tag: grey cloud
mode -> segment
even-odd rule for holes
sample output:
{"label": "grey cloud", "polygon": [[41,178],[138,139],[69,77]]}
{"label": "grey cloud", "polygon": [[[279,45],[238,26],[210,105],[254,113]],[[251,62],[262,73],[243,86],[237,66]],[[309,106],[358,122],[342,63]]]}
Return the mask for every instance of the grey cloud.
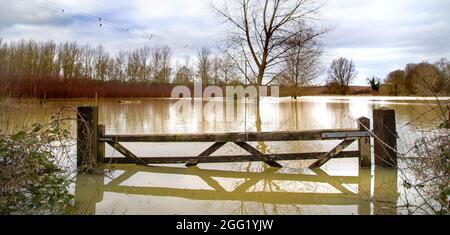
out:
{"label": "grey cloud", "polygon": [[[116,23],[138,28],[143,32],[156,35],[152,40],[138,37],[89,23],[26,3],[32,0],[20,0],[14,1],[0,0],[0,37],[10,40],[34,38],[38,40],[77,41],[81,44],[89,43],[93,45],[103,44],[111,53],[141,46],[167,45],[173,48],[174,57],[182,58],[186,55],[195,56],[197,50],[204,46],[212,47],[224,37],[225,29],[208,9],[203,0],[172,0],[164,1],[152,0],[108,1],[70,0],[58,1],[59,4],[107,18]],[[391,70],[401,68],[407,63],[428,60],[432,61],[444,57],[450,58],[450,13],[450,0],[329,0],[321,11],[322,23],[336,27],[324,37],[326,49],[323,61],[324,66],[328,65],[333,58],[343,56],[353,59],[358,67],[359,75],[356,84],[365,84],[365,76],[375,75],[383,78]]]}
{"label": "grey cloud", "polygon": [[357,84],[365,84],[365,76],[375,75],[383,78],[392,69],[403,68],[406,63],[417,62],[424,60],[432,61],[444,57],[450,57],[450,16],[447,11],[450,7],[450,1],[442,0],[398,0],[394,1],[380,0],[370,0],[366,1],[354,0],[329,0],[322,13],[323,17],[334,25],[335,29],[328,34],[325,39],[327,46],[328,56],[324,59],[324,63],[329,63],[333,57],[342,56],[348,56],[355,60],[360,72],[357,80]]}

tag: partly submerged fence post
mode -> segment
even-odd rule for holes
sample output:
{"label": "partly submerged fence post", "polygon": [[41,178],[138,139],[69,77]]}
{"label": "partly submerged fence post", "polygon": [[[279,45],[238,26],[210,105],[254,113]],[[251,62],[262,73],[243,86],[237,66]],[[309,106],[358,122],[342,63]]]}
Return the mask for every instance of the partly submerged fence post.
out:
{"label": "partly submerged fence post", "polygon": [[371,169],[369,168],[361,168],[359,171],[359,178],[360,180],[358,186],[358,196],[362,199],[361,201],[358,205],[358,214],[361,215],[370,215],[371,213]]}
{"label": "partly submerged fence post", "polygon": [[98,144],[98,106],[85,106],[83,107],[78,107],[77,112],[77,165],[78,169],[83,169],[90,168],[96,165],[98,160],[99,145]]}
{"label": "partly submerged fence post", "polygon": [[[358,142],[359,156],[359,166],[363,168],[370,168],[371,166],[371,141],[370,137],[362,137],[364,138],[359,138]],[[369,119],[365,117],[362,117],[358,119],[358,124],[359,130],[364,131],[370,131],[370,119]]]}
{"label": "partly submerged fence post", "polygon": [[[98,148],[97,159],[97,163],[104,163],[105,153],[105,143],[103,142],[98,142]],[[105,125],[98,125],[98,131],[97,136],[98,138],[103,136],[105,135],[105,131],[106,129]]]}
{"label": "partly submerged fence post", "polygon": [[377,166],[393,168],[397,168],[397,134],[396,127],[395,110],[386,108],[381,108],[379,109],[375,109],[373,113],[374,129],[374,137],[375,141],[374,145],[375,163]]}

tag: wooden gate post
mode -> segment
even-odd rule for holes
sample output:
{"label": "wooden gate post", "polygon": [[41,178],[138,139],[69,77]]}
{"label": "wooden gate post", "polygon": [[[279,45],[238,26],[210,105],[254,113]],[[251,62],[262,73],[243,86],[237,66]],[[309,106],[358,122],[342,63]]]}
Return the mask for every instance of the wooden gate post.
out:
{"label": "wooden gate post", "polygon": [[[363,138],[359,138],[358,142],[359,156],[359,166],[362,168],[370,168],[371,166],[371,138],[369,137],[361,137]],[[369,119],[365,117],[362,117],[358,119],[358,124],[359,130],[364,131],[370,131],[370,119]]]}
{"label": "wooden gate post", "polygon": [[[98,142],[98,148],[97,159],[97,163],[104,163],[105,155],[105,143],[103,142]],[[105,125],[98,125],[98,130],[97,137],[101,137],[105,135],[105,131],[106,129]]]}
{"label": "wooden gate post", "polygon": [[375,168],[374,175],[374,184],[373,188],[374,190],[373,194],[374,212],[375,215],[397,215],[397,203],[399,199],[398,186],[398,170],[391,168],[379,168]]}
{"label": "wooden gate post", "polygon": [[392,168],[397,168],[397,134],[396,127],[395,110],[386,108],[381,108],[379,109],[375,109],[373,113],[374,129],[375,141],[374,145],[375,163],[378,166]]}
{"label": "wooden gate post", "polygon": [[358,186],[358,196],[362,199],[360,203],[358,205],[358,214],[361,215],[370,215],[371,213],[371,169],[369,168],[362,168],[360,169],[359,170],[359,181],[360,179]]}
{"label": "wooden gate post", "polygon": [[77,165],[78,169],[82,169],[82,168],[96,165],[98,162],[98,154],[99,150],[98,137],[98,106],[85,106],[83,107],[78,107],[77,112]]}

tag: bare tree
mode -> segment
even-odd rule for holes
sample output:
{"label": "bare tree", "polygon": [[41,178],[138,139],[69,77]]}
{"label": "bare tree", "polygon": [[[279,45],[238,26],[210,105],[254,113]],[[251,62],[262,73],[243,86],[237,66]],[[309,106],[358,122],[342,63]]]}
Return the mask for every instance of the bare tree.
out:
{"label": "bare tree", "polygon": [[126,69],[125,65],[126,57],[126,53],[122,51],[120,51],[117,56],[110,59],[108,66],[108,76],[110,80],[112,80],[125,81],[126,77],[126,72],[125,74]]}
{"label": "bare tree", "polygon": [[144,81],[148,81],[152,78],[150,76],[153,66],[151,60],[152,53],[151,48],[147,47],[143,47],[135,50],[128,54],[127,72],[129,79],[133,82],[138,81],[142,82]]}
{"label": "bare tree", "polygon": [[[294,99],[296,99],[298,94],[298,90],[307,85],[317,78],[320,73],[320,59],[322,52],[322,47],[319,41],[315,38],[311,40],[307,40],[295,37],[286,43],[289,49],[285,59],[283,71],[286,71],[281,76],[284,82],[287,85],[291,87],[291,94]],[[309,30],[314,31],[311,27]],[[298,35],[301,37],[305,35]]]}
{"label": "bare tree", "polygon": [[434,63],[434,64],[438,70],[440,79],[439,80],[439,85],[437,86],[441,87],[442,90],[441,91],[443,94],[448,95],[450,94],[450,64],[449,60],[445,58],[441,58],[440,60]]}
{"label": "bare tree", "polygon": [[168,83],[169,81],[170,75],[172,71],[171,66],[171,61],[172,53],[170,48],[166,46],[167,47],[158,48],[154,48],[153,53],[153,60],[155,77],[154,79],[157,83],[162,84]]}
{"label": "bare tree", "polygon": [[436,66],[425,61],[417,64],[408,64],[405,68],[406,78],[405,76],[406,81],[406,85],[408,90],[410,94],[421,96],[425,96],[433,94],[440,93],[443,87],[439,70]]}
{"label": "bare tree", "polygon": [[434,63],[434,64],[438,70],[442,78],[443,77],[445,79],[449,79],[450,77],[450,62],[449,60],[445,58],[441,58],[441,59]]}
{"label": "bare tree", "polygon": [[222,58],[218,55],[211,60],[212,67],[211,65],[211,79],[210,84],[218,85],[220,81],[220,73],[223,62]]}
{"label": "bare tree", "polygon": [[183,65],[179,66],[175,74],[175,83],[179,84],[183,84],[187,85],[193,83],[193,79],[194,75],[193,69],[191,68],[190,61],[190,57],[188,56],[186,56]]}
{"label": "bare tree", "polygon": [[95,49],[94,49],[89,45],[85,45],[81,50],[81,58],[83,66],[82,68],[81,75],[87,78],[94,78],[95,57]]}
{"label": "bare tree", "polygon": [[395,96],[402,95],[407,95],[408,93],[407,87],[406,84],[406,73],[402,70],[397,70],[389,73],[380,89],[380,90],[382,94]]}
{"label": "bare tree", "polygon": [[198,76],[199,76],[201,80],[203,85],[208,85],[211,77],[210,73],[212,64],[211,60],[211,51],[207,48],[204,47],[198,52],[197,57],[197,64],[198,70],[197,68]]}
{"label": "bare tree", "polygon": [[[7,71],[7,65],[8,57],[7,59],[8,53],[8,44],[3,42],[3,40],[4,39],[0,38],[0,75],[5,75]],[[1,76],[0,78],[2,78]]]}
{"label": "bare tree", "polygon": [[96,51],[95,62],[95,71],[96,77],[98,80],[105,81],[108,79],[108,68],[109,60],[110,60],[109,56],[105,51],[103,47],[104,46],[99,46]]}
{"label": "bare tree", "polygon": [[139,62],[139,54],[137,50],[135,50],[127,54],[127,76],[129,81],[134,82],[140,80],[139,77],[139,67],[140,69]]}
{"label": "bare tree", "polygon": [[353,61],[342,57],[333,60],[328,70],[328,77],[327,84],[330,86],[334,86],[339,89],[340,93],[345,94],[347,91],[349,86],[356,76],[357,72]]}
{"label": "bare tree", "polygon": [[224,84],[235,84],[239,82],[239,78],[238,74],[237,69],[233,60],[229,55],[225,55],[222,59],[222,64],[220,68],[220,73]]}
{"label": "bare tree", "polygon": [[[252,75],[245,78],[252,84],[259,85],[265,85],[270,84],[280,73],[278,65],[283,62],[286,55],[291,48],[286,46],[287,42],[296,37],[303,39],[297,43],[302,44],[317,37],[325,32],[325,30],[306,32],[298,25],[306,25],[316,14],[322,5],[315,0],[268,0],[262,1],[240,0],[235,0],[231,1],[226,1],[222,7],[216,5],[212,2],[212,8],[233,27],[228,39],[229,47],[238,54],[232,56],[240,71],[244,73],[245,69],[240,64],[242,58],[237,57],[242,56],[248,62]],[[263,84],[266,77],[269,81],[265,84]],[[290,45],[294,47],[298,45]]]}
{"label": "bare tree", "polygon": [[56,74],[52,73],[55,71],[54,66],[54,61],[56,57],[56,45],[51,41],[47,41],[49,42],[41,43],[40,42],[38,52],[39,56],[39,59],[37,67],[38,72],[37,76],[40,77],[51,76]]}
{"label": "bare tree", "polygon": [[9,59],[8,48],[8,44],[3,42],[2,38],[0,38],[0,99],[7,93],[9,85],[10,79],[8,75],[8,65]]}
{"label": "bare tree", "polygon": [[75,42],[70,43],[66,42],[66,43],[60,45],[59,48],[58,54],[58,58],[63,74],[63,78],[66,79],[70,79],[75,77],[75,71],[80,54],[81,50]]}

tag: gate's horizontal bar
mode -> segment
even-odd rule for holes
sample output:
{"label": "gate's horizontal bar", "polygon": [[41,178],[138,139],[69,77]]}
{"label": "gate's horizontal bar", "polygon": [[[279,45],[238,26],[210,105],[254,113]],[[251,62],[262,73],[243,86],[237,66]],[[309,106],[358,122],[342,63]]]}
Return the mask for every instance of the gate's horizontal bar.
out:
{"label": "gate's horizontal bar", "polygon": [[205,190],[169,188],[141,187],[119,186],[106,186],[103,188],[105,192],[124,193],[134,195],[154,196],[173,197],[184,198],[192,200],[209,200],[232,201],[243,201],[285,205],[286,204],[317,205],[360,205],[371,204],[366,200],[361,200],[360,196],[356,195],[344,195],[341,193],[308,193],[286,192],[219,192],[211,190]]}
{"label": "gate's horizontal bar", "polygon": [[344,138],[355,138],[366,137],[370,137],[371,135],[369,132],[365,131],[359,131],[355,132],[353,131],[351,132],[335,132],[323,133],[322,136],[323,139],[327,139]]}
{"label": "gate's horizontal bar", "polygon": [[[267,180],[297,181],[327,183],[331,180],[339,180],[347,184],[359,184],[362,179],[358,176],[329,176],[325,177],[316,175],[303,174],[283,173],[283,171],[279,172],[279,169],[275,168],[266,168],[266,172],[229,171],[209,169],[193,168],[185,168],[162,166],[138,166],[131,164],[114,164],[106,168],[112,170],[130,171],[134,171],[150,173],[170,174],[177,175],[184,175],[208,177],[213,177],[235,179],[246,179],[263,178]],[[276,169],[275,172],[267,170],[269,169]]]}
{"label": "gate's horizontal bar", "polygon": [[[296,153],[294,154],[280,154],[258,155],[245,155],[223,156],[190,157],[139,157],[142,161],[148,164],[185,164],[194,161],[200,163],[215,163],[238,162],[252,162],[273,160],[274,161],[302,160],[317,159],[327,153]],[[131,164],[136,162],[130,160],[126,158],[104,158],[105,163],[122,164]],[[337,158],[355,158],[359,157],[359,151],[349,151],[347,152],[343,152],[335,157]]]}
{"label": "gate's horizontal bar", "polygon": [[268,141],[295,141],[318,140],[339,140],[349,138],[367,137],[368,133],[355,129],[341,129],[339,130],[320,130],[310,131],[288,132],[274,132],[252,133],[234,133],[212,134],[167,134],[159,135],[161,134],[149,135],[106,135],[99,138],[99,142],[177,142],[245,142]]}

